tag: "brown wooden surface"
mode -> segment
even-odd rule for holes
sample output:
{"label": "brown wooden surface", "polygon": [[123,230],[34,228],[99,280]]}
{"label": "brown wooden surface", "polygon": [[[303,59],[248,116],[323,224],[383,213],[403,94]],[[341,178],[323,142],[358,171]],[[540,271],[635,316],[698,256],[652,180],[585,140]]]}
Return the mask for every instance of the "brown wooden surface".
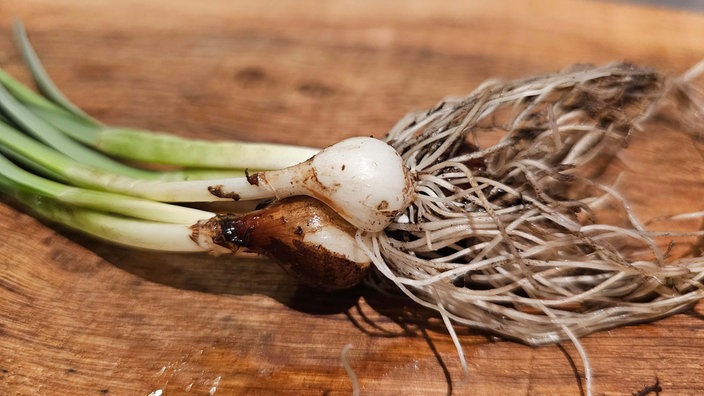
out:
{"label": "brown wooden surface", "polygon": [[[45,65],[60,87],[80,106],[107,123],[159,129],[188,136],[247,139],[323,146],[352,135],[381,134],[407,111],[431,106],[446,95],[462,95],[489,77],[509,78],[556,70],[574,63],[628,60],[678,74],[704,57],[704,15],[602,2],[572,1],[343,1],[152,1],[17,0],[0,2],[0,65],[27,82],[27,75],[11,42],[9,27],[13,18],[22,18]],[[264,259],[152,254],[121,249],[65,231],[58,231],[0,200],[0,395],[147,395],[161,389],[164,395],[250,394],[327,395],[350,394],[352,387],[338,359],[344,344],[352,343],[349,360],[357,373],[364,395],[580,394],[583,367],[572,345],[533,348],[492,338],[468,329],[458,329],[471,370],[464,378],[453,345],[442,325],[404,300],[392,301],[362,287],[341,293],[323,294],[300,288],[274,264]],[[594,368],[595,394],[630,395],[659,380],[665,395],[704,394],[704,303],[692,311],[653,323],[602,332],[582,339]],[[686,202],[701,211],[701,191],[684,187],[650,205],[675,206]],[[701,162],[695,151],[657,136],[639,152],[651,155],[668,143],[666,149]],[[669,165],[665,160],[652,166],[667,175]],[[690,184],[701,184],[701,177],[690,177]]]}

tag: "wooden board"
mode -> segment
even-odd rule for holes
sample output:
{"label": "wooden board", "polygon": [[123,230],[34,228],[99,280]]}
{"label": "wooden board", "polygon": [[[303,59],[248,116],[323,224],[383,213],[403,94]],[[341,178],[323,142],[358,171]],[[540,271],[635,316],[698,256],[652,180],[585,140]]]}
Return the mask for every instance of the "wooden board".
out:
{"label": "wooden board", "polygon": [[[75,103],[106,123],[162,130],[187,136],[229,138],[323,146],[353,135],[380,135],[407,111],[429,107],[447,95],[464,95],[486,78],[509,78],[557,70],[575,63],[627,60],[679,74],[704,57],[704,15],[616,3],[581,1],[338,1],[144,1],[24,0],[0,3],[0,66],[17,77],[29,81],[8,30],[14,17],[24,21],[37,50],[55,81]],[[469,329],[458,329],[471,371],[464,377],[453,345],[442,324],[403,299],[393,301],[363,287],[335,294],[319,293],[299,287],[273,263],[264,259],[144,253],[114,247],[35,220],[7,201],[1,201],[0,218],[0,395],[112,395],[349,394],[353,388],[338,359],[345,344],[353,344],[348,356],[364,395],[581,394],[583,366],[572,345],[534,348],[490,337]],[[658,381],[667,395],[704,394],[704,303],[691,311],[656,322],[598,333],[582,339],[593,365],[595,394],[630,395]],[[702,201],[698,191],[685,189],[677,197],[684,202]]]}

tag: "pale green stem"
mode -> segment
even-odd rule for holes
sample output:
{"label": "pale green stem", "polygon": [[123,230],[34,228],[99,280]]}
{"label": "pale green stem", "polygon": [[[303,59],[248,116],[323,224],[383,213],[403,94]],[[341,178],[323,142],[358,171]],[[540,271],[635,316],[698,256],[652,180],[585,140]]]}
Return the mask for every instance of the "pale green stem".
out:
{"label": "pale green stem", "polygon": [[31,159],[4,146],[0,146],[0,154],[1,154],[13,160],[28,169],[30,169],[34,172],[55,181],[65,183],[67,181],[62,175],[51,169],[39,164]]}
{"label": "pale green stem", "polygon": [[[274,193],[268,187],[253,185],[248,182],[246,178],[233,178],[209,180],[175,181],[164,181],[137,179],[85,165],[30,138],[4,123],[0,123],[0,143],[5,149],[36,163],[40,166],[60,175],[64,179],[74,185],[129,195],[154,200],[170,202],[208,202],[228,199],[215,197],[211,191],[220,190],[224,192],[237,192],[244,199],[258,199],[274,197]],[[230,199],[237,199],[234,195]]]}
{"label": "pale green stem", "polygon": [[125,218],[96,211],[62,204],[54,200],[24,192],[15,192],[14,197],[22,202],[33,210],[39,216],[112,243],[135,248],[171,252],[199,252],[210,251],[212,246],[198,244],[192,237],[193,231],[189,225],[179,224],[173,224]]}
{"label": "pale green stem", "polygon": [[59,115],[76,120],[84,125],[90,125],[95,127],[100,124],[93,119],[74,114],[37,93],[14,78],[4,70],[0,69],[0,81],[13,96],[19,101],[28,106],[32,106],[51,111]]}
{"label": "pale green stem", "polygon": [[28,172],[12,163],[4,157],[0,155],[0,175],[5,176],[0,182],[4,182],[10,187],[53,199],[62,203],[73,205],[95,210],[113,213],[153,221],[191,225],[201,220],[206,220],[216,215],[210,212],[169,204],[131,197],[119,194],[85,189],[66,185],[49,180]]}
{"label": "pale green stem", "polygon": [[226,168],[265,170],[280,169],[294,165],[309,159],[320,151],[319,149],[269,143],[257,143],[238,141],[209,141],[197,139],[188,139],[173,135],[128,128],[103,127],[93,146],[99,150],[117,156],[145,162],[191,167]]}
{"label": "pale green stem", "polygon": [[[184,169],[169,171],[155,171],[139,169],[116,162],[72,141],[68,141],[69,145],[78,146],[79,150],[102,157],[99,161],[98,167],[107,171],[126,175],[135,178],[154,180],[163,180],[168,181],[208,179],[238,177],[243,177],[245,174],[244,170],[236,169],[216,169],[200,168]],[[15,129],[8,125],[4,116],[0,115],[0,122],[3,122],[2,130],[6,131],[10,128]],[[84,162],[85,156],[78,158],[72,157],[79,162]],[[95,164],[95,161],[88,161],[87,165]],[[80,126],[87,129],[91,127],[86,125]],[[0,88],[0,98],[2,95],[2,88]],[[42,108],[42,111],[54,111],[48,110]],[[64,110],[56,108],[57,112]],[[3,73],[0,69],[0,77]],[[64,140],[62,136],[59,140]],[[80,123],[76,121],[77,126]]]}
{"label": "pale green stem", "polygon": [[33,114],[12,96],[4,86],[0,84],[0,108],[5,111],[5,116],[34,136],[59,151],[78,161],[92,166],[133,177],[146,179],[158,177],[155,173],[124,165],[77,142],[70,138],[50,124]]}

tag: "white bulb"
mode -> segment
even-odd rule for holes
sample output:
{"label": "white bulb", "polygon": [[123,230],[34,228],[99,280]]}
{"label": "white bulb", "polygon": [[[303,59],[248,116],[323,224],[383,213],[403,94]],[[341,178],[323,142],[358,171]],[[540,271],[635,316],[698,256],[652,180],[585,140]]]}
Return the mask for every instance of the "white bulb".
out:
{"label": "white bulb", "polygon": [[278,199],[298,195],[307,195],[324,202],[354,226],[362,230],[372,232],[382,231],[397,215],[405,210],[412,200],[414,191],[412,178],[401,157],[392,147],[377,139],[366,137],[357,137],[344,140],[325,149],[306,162],[281,170],[265,172],[259,176],[274,192]]}

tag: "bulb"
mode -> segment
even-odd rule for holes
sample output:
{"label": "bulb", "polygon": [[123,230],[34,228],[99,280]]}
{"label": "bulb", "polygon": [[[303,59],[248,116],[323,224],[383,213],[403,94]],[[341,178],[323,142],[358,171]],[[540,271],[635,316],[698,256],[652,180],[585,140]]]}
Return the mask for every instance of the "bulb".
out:
{"label": "bulb", "polygon": [[357,137],[344,140],[325,149],[307,161],[286,169],[256,173],[248,178],[251,183],[260,186],[268,186],[278,199],[299,195],[307,195],[315,198],[329,206],[352,225],[364,231],[373,232],[382,231],[393,219],[410,205],[414,195],[413,178],[399,154],[392,147],[377,139],[366,137]]}
{"label": "bulb", "polygon": [[334,290],[352,287],[361,281],[369,271],[371,263],[368,257],[357,244],[355,237],[356,229],[342,218],[330,207],[312,198],[297,196],[278,201],[264,208],[241,215],[220,215],[195,225],[193,237],[233,251],[245,248],[260,254],[276,259],[280,265],[295,277],[303,284],[323,290]]}

